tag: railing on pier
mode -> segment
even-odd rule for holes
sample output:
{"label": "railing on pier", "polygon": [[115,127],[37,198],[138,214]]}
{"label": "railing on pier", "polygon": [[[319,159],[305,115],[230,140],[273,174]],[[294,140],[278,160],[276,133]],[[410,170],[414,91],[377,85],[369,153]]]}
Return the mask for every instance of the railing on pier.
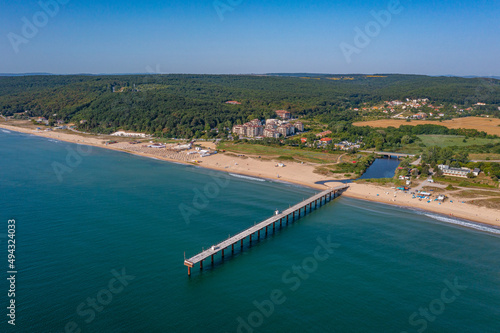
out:
{"label": "railing on pier", "polygon": [[348,185],[342,185],[324,191],[313,196],[287,209],[282,212],[267,219],[210,248],[201,252],[190,258],[184,260],[184,264],[188,267],[188,275],[191,275],[191,269],[195,264],[200,263],[200,269],[203,269],[203,261],[211,256],[211,263],[213,264],[215,255],[220,252],[223,259],[224,257],[224,250],[231,246],[231,252],[234,253],[234,245],[239,242],[242,249],[243,247],[243,240],[248,237],[250,245],[252,242],[252,235],[257,233],[257,238],[260,239],[260,232],[264,230],[267,236],[268,228],[272,226],[274,232],[276,227],[276,223],[279,222],[281,228],[284,221],[287,225],[290,219],[292,222],[301,217],[302,208],[304,216],[307,212],[307,206],[309,206],[309,212],[312,212],[314,202],[314,209],[321,206],[339,196],[344,190],[348,188]]}

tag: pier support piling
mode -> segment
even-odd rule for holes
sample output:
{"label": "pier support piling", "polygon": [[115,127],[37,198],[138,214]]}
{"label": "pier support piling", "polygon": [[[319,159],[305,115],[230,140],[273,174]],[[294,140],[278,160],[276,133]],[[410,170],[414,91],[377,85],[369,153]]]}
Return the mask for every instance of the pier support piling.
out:
{"label": "pier support piling", "polygon": [[[218,244],[211,247],[211,249],[204,250],[200,253],[188,259],[184,258],[184,263],[188,268],[188,275],[191,276],[191,269],[199,262],[201,272],[203,269],[203,261],[210,257],[212,266],[214,266],[214,256],[220,252],[222,261],[225,262],[225,250],[229,250],[231,244],[231,252],[234,257],[234,248],[238,241],[240,241],[241,252],[243,250],[243,244],[246,237],[249,237],[249,247],[252,247],[252,237],[257,232],[258,241],[260,238],[260,232],[265,230],[265,236],[268,237],[268,232],[271,232],[268,228],[272,225],[272,232],[276,234],[276,225],[279,219],[279,228],[283,228],[283,223],[286,215],[286,225],[288,225],[291,216],[291,222],[295,222],[296,217],[300,218],[312,212],[313,202],[316,209],[322,206],[342,194],[344,189],[349,187],[347,185],[343,185],[323,191],[306,200],[291,207],[261,222],[234,236],[229,238]],[[309,206],[309,211],[307,211],[307,206]],[[304,211],[302,215],[302,208]]]}

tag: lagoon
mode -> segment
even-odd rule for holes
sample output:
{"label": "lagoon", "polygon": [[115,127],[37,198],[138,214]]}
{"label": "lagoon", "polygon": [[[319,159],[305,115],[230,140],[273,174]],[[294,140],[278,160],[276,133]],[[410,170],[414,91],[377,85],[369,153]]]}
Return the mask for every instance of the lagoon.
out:
{"label": "lagoon", "polygon": [[377,158],[373,163],[359,179],[387,178],[391,178],[394,177],[395,172],[400,163],[399,159],[385,158]]}

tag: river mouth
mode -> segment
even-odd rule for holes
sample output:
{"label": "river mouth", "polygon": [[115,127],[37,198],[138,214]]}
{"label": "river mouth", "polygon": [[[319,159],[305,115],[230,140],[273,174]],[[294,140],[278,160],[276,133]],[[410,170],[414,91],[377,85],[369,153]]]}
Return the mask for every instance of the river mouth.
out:
{"label": "river mouth", "polygon": [[362,176],[355,179],[350,179],[342,180],[339,182],[346,184],[350,183],[356,180],[367,179],[393,178],[396,170],[400,164],[400,160],[395,158],[377,158],[372,164],[372,165],[368,167],[366,171]]}
{"label": "river mouth", "polygon": [[372,179],[389,178],[393,178],[396,170],[401,162],[397,159],[389,158],[377,158],[373,163],[359,179]]}

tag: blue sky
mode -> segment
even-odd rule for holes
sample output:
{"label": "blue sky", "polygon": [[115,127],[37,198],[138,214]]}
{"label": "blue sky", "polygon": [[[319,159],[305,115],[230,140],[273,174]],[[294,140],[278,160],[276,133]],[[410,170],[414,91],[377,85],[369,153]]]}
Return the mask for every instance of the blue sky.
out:
{"label": "blue sky", "polygon": [[[345,1],[327,0],[237,0],[129,1],[43,0],[39,1],[48,5],[46,12],[35,0],[0,0],[0,73],[48,72],[61,74],[78,73],[143,73],[158,70],[162,73],[230,73],[308,72],[315,73],[402,73],[440,75],[500,75],[500,42],[500,1],[473,0],[401,0],[398,6],[396,0]],[[393,1],[390,22],[377,23],[371,12],[387,11]],[[360,37],[356,31],[361,31],[366,36]],[[54,2],[59,8],[55,11]]]}

